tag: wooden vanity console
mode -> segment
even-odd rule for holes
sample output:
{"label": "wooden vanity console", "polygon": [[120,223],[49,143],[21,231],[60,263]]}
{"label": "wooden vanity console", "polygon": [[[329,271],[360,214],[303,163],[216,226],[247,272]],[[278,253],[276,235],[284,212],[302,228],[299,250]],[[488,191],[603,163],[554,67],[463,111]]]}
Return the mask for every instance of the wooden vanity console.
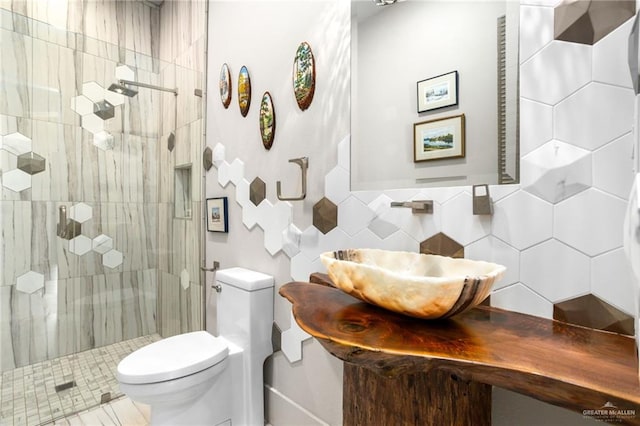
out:
{"label": "wooden vanity console", "polygon": [[446,320],[421,320],[397,314],[360,301],[333,287],[325,274],[313,274],[308,282],[292,282],[281,287],[280,294],[293,304],[293,314],[300,327],[315,338],[333,355],[344,361],[343,406],[343,426],[368,425],[491,425],[491,385],[507,389],[605,421],[616,423],[640,425],[640,389],[635,341],[631,337],[574,326],[560,322],[485,306],[481,306]]}

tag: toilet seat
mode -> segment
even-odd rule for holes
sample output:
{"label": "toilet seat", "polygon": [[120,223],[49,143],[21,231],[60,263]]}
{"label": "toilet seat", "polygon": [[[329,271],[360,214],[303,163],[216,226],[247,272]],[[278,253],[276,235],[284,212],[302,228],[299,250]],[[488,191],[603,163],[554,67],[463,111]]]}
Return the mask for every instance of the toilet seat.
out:
{"label": "toilet seat", "polygon": [[170,337],[148,345],[130,354],[121,361],[117,368],[117,378],[120,383],[135,384],[144,384],[161,382],[183,377],[199,372],[215,365],[226,359],[229,353],[229,347],[225,339],[213,336],[205,331],[198,331]]}

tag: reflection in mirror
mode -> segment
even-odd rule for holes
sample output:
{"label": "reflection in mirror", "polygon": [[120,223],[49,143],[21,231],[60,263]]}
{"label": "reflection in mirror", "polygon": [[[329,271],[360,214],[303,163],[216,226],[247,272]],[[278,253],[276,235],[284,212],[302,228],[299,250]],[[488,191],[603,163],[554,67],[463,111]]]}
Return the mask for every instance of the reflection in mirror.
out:
{"label": "reflection in mirror", "polygon": [[[519,175],[518,118],[518,40],[519,4],[510,0],[490,1],[401,0],[387,6],[378,6],[371,0],[352,0],[351,53],[351,179],[351,190],[376,190],[458,185],[516,183]],[[464,115],[463,135],[448,137],[445,119]],[[446,149],[459,149],[458,143],[464,143],[462,155],[447,155]],[[440,150],[435,154],[424,152]]]}

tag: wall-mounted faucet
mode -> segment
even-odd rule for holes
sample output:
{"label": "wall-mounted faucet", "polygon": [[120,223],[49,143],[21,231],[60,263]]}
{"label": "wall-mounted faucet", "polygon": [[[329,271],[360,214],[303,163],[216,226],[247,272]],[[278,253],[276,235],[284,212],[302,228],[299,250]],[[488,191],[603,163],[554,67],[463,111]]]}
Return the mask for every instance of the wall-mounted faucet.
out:
{"label": "wall-mounted faucet", "polygon": [[81,234],[81,224],[71,219],[67,219],[67,210],[66,206],[59,206],[59,220],[57,226],[57,236],[66,240],[70,240]]}
{"label": "wall-mounted faucet", "polygon": [[412,200],[414,201],[396,202],[391,202],[390,207],[398,207],[411,208],[412,213],[433,214],[433,200]]}

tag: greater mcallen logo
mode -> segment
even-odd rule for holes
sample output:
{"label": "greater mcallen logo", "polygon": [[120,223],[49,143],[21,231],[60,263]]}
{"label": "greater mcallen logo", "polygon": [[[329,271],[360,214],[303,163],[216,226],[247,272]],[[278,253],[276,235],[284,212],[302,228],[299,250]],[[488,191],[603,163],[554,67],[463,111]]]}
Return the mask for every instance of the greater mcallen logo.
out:
{"label": "greater mcallen logo", "polygon": [[591,418],[595,420],[610,423],[622,423],[625,419],[636,418],[636,410],[627,410],[619,408],[611,402],[608,402],[598,409],[591,409],[583,410],[583,416]]}

